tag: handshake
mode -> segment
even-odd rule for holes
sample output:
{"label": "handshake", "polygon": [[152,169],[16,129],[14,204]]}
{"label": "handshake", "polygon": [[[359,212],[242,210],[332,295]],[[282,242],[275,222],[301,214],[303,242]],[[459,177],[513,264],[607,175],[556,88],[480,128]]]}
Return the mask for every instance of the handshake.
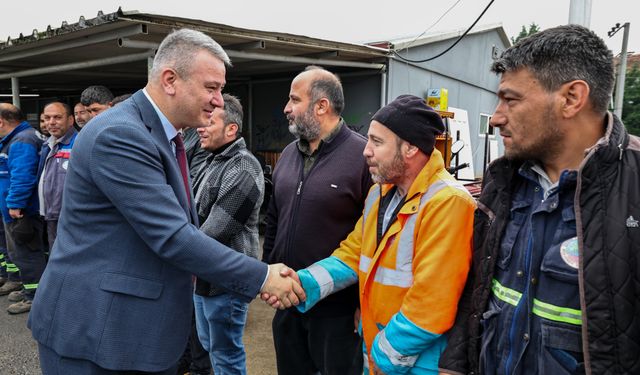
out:
{"label": "handshake", "polygon": [[298,305],[306,300],[306,296],[296,272],[282,263],[269,265],[267,278],[260,292],[261,299],[275,309],[283,309]]}

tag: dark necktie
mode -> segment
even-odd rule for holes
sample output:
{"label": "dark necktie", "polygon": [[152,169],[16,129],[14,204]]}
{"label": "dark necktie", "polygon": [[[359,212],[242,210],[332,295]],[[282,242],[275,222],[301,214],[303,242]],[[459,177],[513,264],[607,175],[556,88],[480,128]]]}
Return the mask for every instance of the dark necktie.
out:
{"label": "dark necktie", "polygon": [[179,132],[173,139],[175,145],[175,149],[176,157],[182,176],[186,194],[188,199],[189,205],[191,205],[190,189],[188,177],[187,164],[185,147],[183,141],[182,136]]}

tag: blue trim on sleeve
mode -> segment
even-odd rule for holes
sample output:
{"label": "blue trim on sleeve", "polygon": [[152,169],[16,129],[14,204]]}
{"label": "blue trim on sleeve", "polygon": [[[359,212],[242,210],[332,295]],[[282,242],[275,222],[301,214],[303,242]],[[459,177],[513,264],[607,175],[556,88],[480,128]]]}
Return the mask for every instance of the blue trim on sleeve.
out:
{"label": "blue trim on sleeve", "polygon": [[341,260],[334,256],[329,257],[317,262],[305,269],[298,271],[298,274],[307,297],[306,301],[297,306],[298,310],[302,312],[307,312],[320,300],[330,294],[343,289],[357,282],[358,278],[357,273]]}
{"label": "blue trim on sleeve", "polygon": [[297,272],[299,278],[306,295],[306,300],[295,307],[301,312],[306,312],[312,308],[320,299],[320,288],[318,284],[308,270],[303,269]]}
{"label": "blue trim on sleeve", "polygon": [[372,358],[379,368],[386,374],[404,374],[411,370],[409,363],[418,364],[422,367],[427,364],[426,372],[432,365],[436,369],[441,350],[440,345],[432,345],[445,337],[440,334],[434,334],[418,326],[405,317],[401,312],[397,312],[392,318],[384,329],[376,335],[372,347]]}
{"label": "blue trim on sleeve", "polygon": [[334,282],[334,292],[341,290],[357,282],[358,280],[358,276],[356,272],[340,259],[334,256],[331,256],[316,263],[326,269],[332,277]]}

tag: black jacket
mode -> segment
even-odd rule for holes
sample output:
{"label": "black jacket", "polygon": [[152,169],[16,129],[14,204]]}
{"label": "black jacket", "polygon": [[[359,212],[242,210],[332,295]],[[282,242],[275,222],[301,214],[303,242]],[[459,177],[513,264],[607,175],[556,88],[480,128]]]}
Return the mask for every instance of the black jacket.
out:
{"label": "black jacket", "polygon": [[[274,189],[266,219],[267,225],[265,234],[263,260],[269,263],[281,262],[297,270],[308,266],[329,256],[353,229],[362,212],[371,181],[366,162],[362,154],[366,143],[366,139],[343,124],[341,128],[331,141],[322,143],[318,150],[315,161],[307,175],[303,177],[304,161],[296,141],[289,144],[282,153],[273,174]],[[313,308],[308,315],[339,316],[352,314],[358,304],[357,284],[327,298]]]}
{"label": "black jacket", "polygon": [[[629,135],[620,121],[608,113],[606,135],[588,153],[579,170],[575,201],[576,223],[580,254],[579,281],[582,318],[582,342],[586,374],[640,374],[640,226],[640,138]],[[456,322],[450,333],[448,345],[440,360],[440,368],[448,373],[478,374],[481,333],[480,320],[489,300],[496,259],[504,230],[509,217],[511,194],[520,177],[517,172],[520,164],[501,158],[491,164],[487,172],[475,217],[473,266],[463,296],[460,301]]]}

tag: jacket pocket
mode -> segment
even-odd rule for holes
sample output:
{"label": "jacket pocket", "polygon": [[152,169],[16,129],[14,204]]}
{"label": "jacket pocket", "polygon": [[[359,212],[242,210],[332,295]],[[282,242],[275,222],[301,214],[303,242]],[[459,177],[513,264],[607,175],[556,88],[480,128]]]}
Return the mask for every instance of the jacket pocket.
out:
{"label": "jacket pocket", "polygon": [[160,296],[163,288],[163,284],[159,282],[132,276],[121,274],[108,272],[104,274],[99,288],[105,291],[124,294],[147,299],[158,299]]}
{"label": "jacket pocket", "polygon": [[577,237],[572,237],[552,246],[545,255],[542,261],[540,270],[547,275],[557,280],[574,284],[578,284],[579,250]]}
{"label": "jacket pocket", "polygon": [[481,372],[486,375],[490,375],[494,373],[498,363],[496,361],[497,356],[496,353],[497,342],[500,338],[496,334],[497,327],[502,307],[496,302],[494,297],[490,297],[487,311],[483,313],[480,322],[482,329],[482,334],[480,356],[479,360]]}
{"label": "jacket pocket", "polygon": [[500,248],[496,265],[501,269],[505,271],[509,267],[513,252],[513,249],[523,225],[527,219],[527,214],[523,212],[514,211],[511,212],[511,218],[505,230],[503,238],[500,244]]}
{"label": "jacket pocket", "polygon": [[585,374],[583,359],[581,331],[579,326],[573,327],[557,323],[553,323],[541,321],[541,343],[540,348],[541,352],[538,358],[539,374]]}

